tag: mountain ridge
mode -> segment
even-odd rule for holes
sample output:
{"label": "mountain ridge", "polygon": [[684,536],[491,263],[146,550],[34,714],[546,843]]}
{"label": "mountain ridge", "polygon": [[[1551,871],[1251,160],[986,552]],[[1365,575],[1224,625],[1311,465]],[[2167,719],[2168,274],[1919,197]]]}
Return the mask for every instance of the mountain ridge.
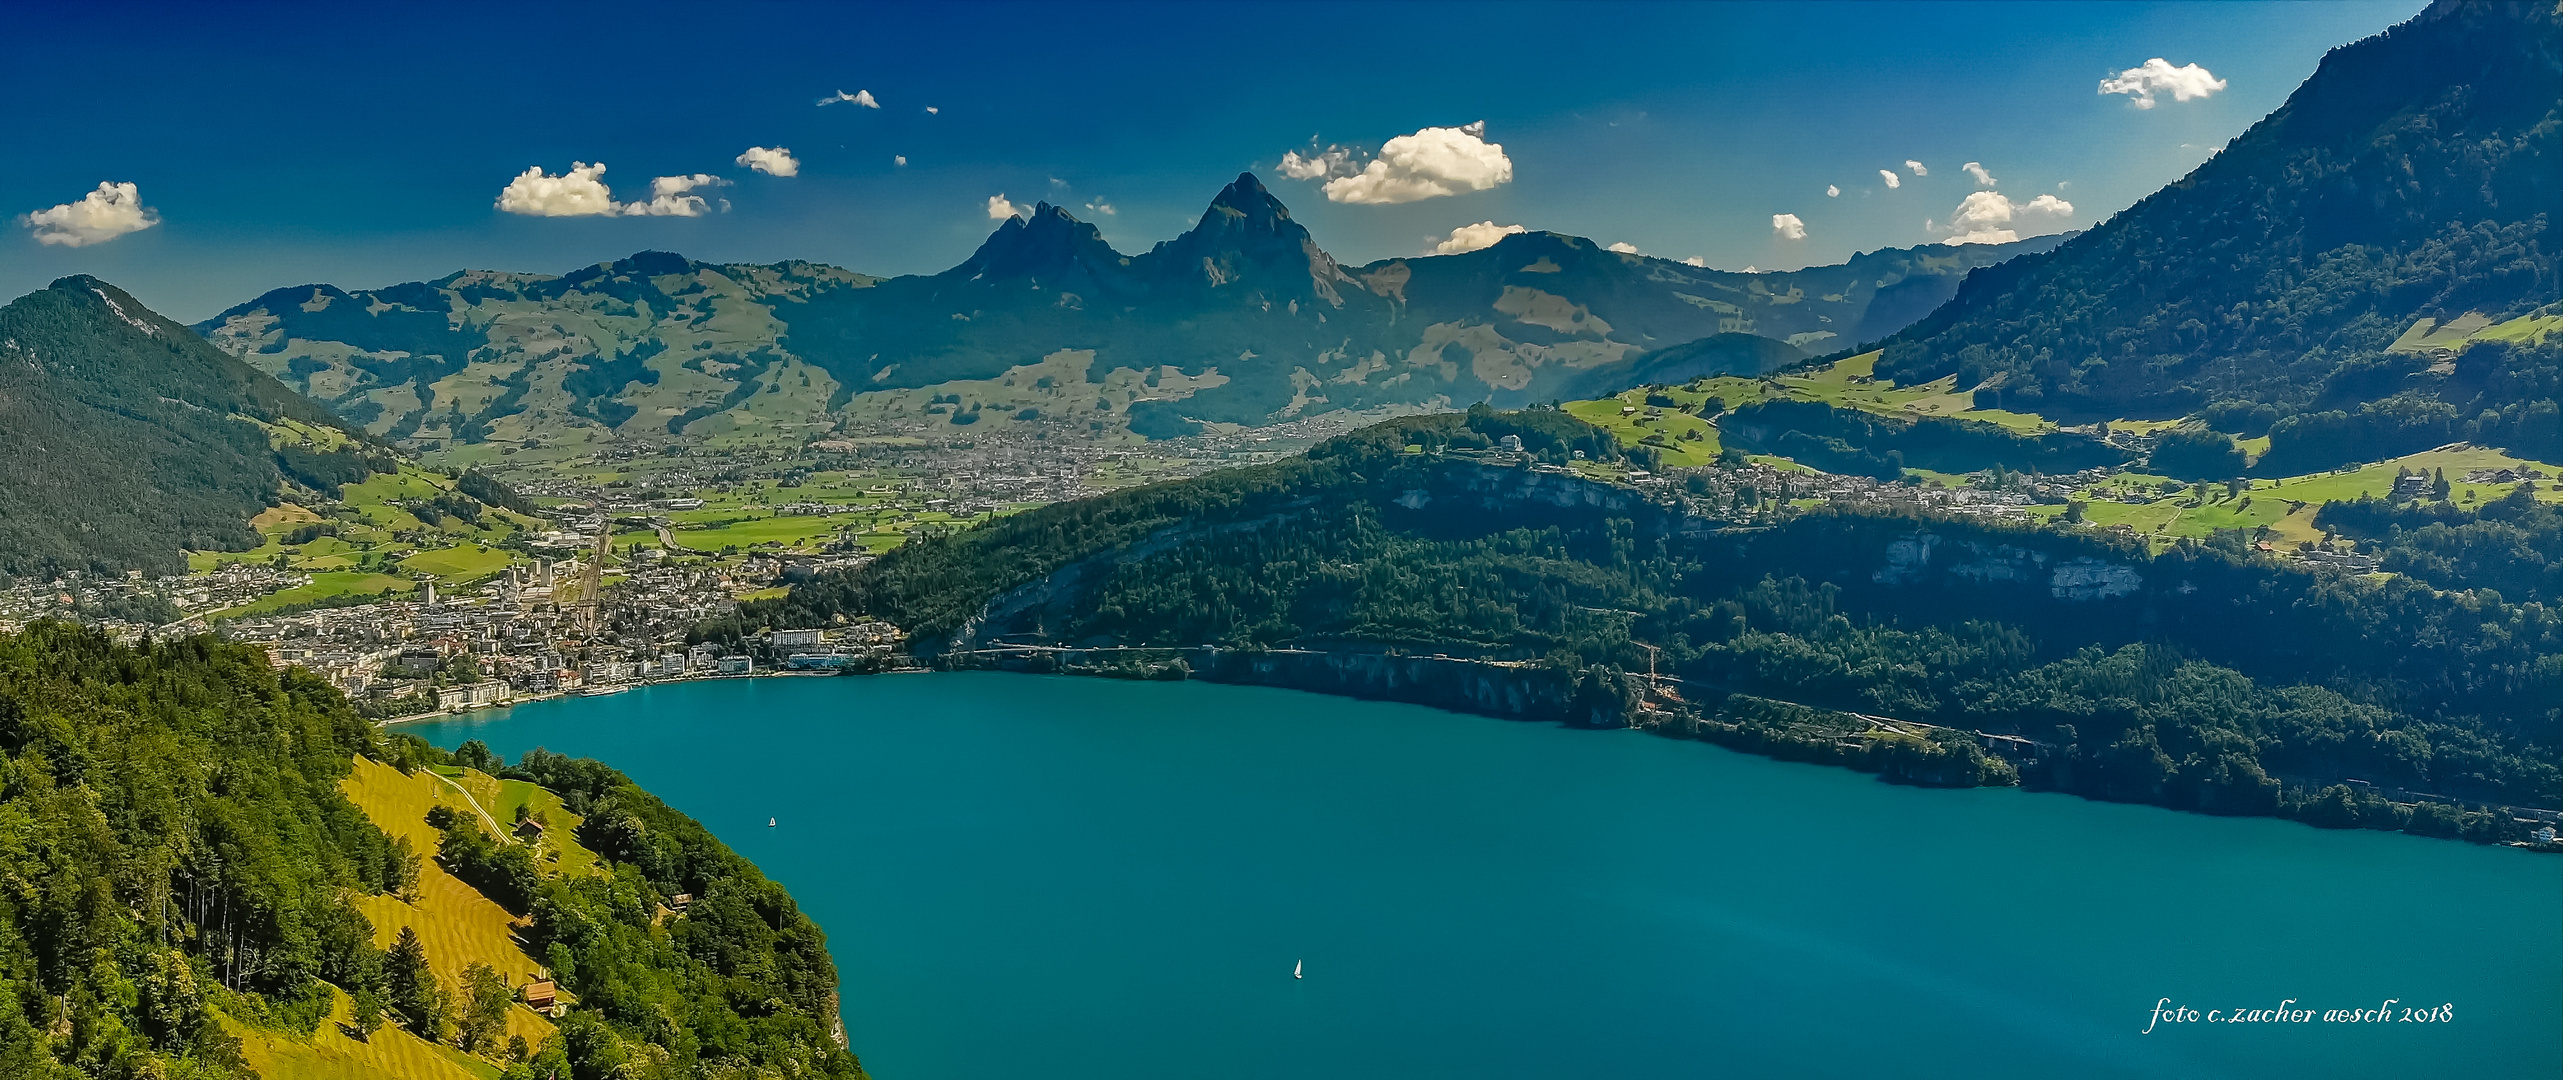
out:
{"label": "mountain ridge", "polygon": [[989,413],[989,428],[1012,426],[1023,403],[1049,428],[1079,435],[1188,430],[1197,419],[1257,425],[1335,410],[1549,397],[1587,368],[1717,334],[1758,333],[1807,351],[1879,336],[1879,319],[1908,320],[1953,292],[1964,270],[2059,242],[2046,236],[1995,247],[1926,246],[1866,253],[1843,265],[1772,274],[1732,273],[1604,250],[1588,239],[1522,233],[1482,251],[1340,265],[1252,173],[1242,173],[1213,198],[1191,230],[1132,255],[1118,251],[1066,208],[1042,203],[999,224],[969,257],[942,273],[881,279],[815,263],[708,264],[650,251],[556,276],[475,270],[371,291],[311,285],[271,291],[196,325],[199,332],[382,437],[442,449],[495,443],[512,450],[621,438],[731,437],[800,440],[847,424],[852,413],[929,432],[960,414],[922,411],[924,392],[953,391],[1064,357],[1083,357],[1082,386],[1043,366],[1051,393]]}
{"label": "mountain ridge", "polygon": [[[2439,0],[2409,22],[2334,50],[2286,102],[2192,172],[2053,251],[1972,273],[1949,302],[1887,340],[1877,374],[1905,384],[1949,376],[2003,407],[2090,416],[2179,415],[2228,401],[2272,410],[2235,434],[2261,434],[2283,413],[2347,412],[2401,394],[2467,419],[2550,395],[2503,399],[2458,393],[2418,350],[2398,353],[2392,345],[2420,317],[2446,322],[2468,312],[2511,317],[2563,298],[2555,257],[2563,241],[2563,34],[2553,5]],[[2481,434],[2440,428],[2441,441]]]}
{"label": "mountain ridge", "polygon": [[210,345],[187,328],[160,316],[114,286],[89,275],[73,275],[0,308],[0,573],[48,577],[65,570],[178,569],[181,548],[212,549],[256,546],[248,519],[271,503],[290,466],[334,469],[339,464],[280,460],[261,424],[287,420],[342,430],[353,428],[261,371]]}

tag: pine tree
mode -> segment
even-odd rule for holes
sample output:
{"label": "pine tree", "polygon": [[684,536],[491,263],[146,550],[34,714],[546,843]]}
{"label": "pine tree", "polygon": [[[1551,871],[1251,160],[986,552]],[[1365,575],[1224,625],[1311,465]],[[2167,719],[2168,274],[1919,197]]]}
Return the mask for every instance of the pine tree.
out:
{"label": "pine tree", "polygon": [[434,1042],[439,1038],[445,1021],[445,993],[429,966],[425,948],[414,927],[404,926],[385,960],[384,973],[389,1003],[401,1016],[406,1026],[421,1037]]}

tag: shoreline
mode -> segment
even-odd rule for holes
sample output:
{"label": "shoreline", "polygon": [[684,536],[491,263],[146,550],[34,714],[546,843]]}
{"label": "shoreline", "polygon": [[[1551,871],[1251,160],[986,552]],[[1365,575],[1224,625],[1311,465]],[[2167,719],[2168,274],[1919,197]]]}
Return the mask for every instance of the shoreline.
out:
{"label": "shoreline", "polygon": [[[461,718],[474,713],[566,698],[614,696],[610,694],[590,695],[581,690],[552,690],[459,709],[410,714],[371,721],[376,729],[383,730],[406,724]],[[618,692],[657,686],[709,681],[738,680],[779,677],[837,677],[859,673],[838,670],[812,671],[772,670],[730,675],[708,674],[662,678],[618,684]],[[932,669],[893,669],[872,674],[922,673]]]}
{"label": "shoreline", "polygon": [[[740,675],[706,675],[658,680],[636,686],[777,676],[832,677],[859,674],[909,674],[967,670],[1066,675],[1134,681],[1199,681],[1231,685],[1255,685],[1337,697],[1398,702],[1499,719],[1547,721],[1591,730],[1638,729],[1666,738],[1704,742],[1765,759],[1824,765],[1877,775],[1882,782],[1941,787],[2011,786],[2209,816],[2271,817],[2319,828],[2383,831],[2543,853],[2563,853],[2563,844],[2504,837],[2487,841],[2362,823],[2343,825],[2319,823],[2286,812],[2232,815],[2154,802],[2102,799],[2020,775],[2006,784],[1951,783],[1865,750],[1824,745],[1721,719],[1717,706],[1684,703],[1677,712],[1645,707],[1608,722],[1576,723],[1557,688],[1523,685],[1539,668],[1456,657],[1287,651],[1250,654],[1206,646],[1155,648],[1124,646],[1085,649],[1017,646],[940,655],[932,668],[902,668],[870,673],[769,671]],[[2527,807],[2471,803],[2505,831],[2526,835],[2532,827],[2511,829],[2501,821],[2555,824],[2563,812]],[[2280,781],[2307,803],[2337,789],[2358,794],[2351,785]],[[1101,653],[1136,661],[1105,666],[1062,662],[1073,656]],[[474,709],[397,718],[377,726],[461,717]],[[1831,713],[1840,711],[1740,693],[1721,695]],[[580,694],[557,691],[503,703],[505,707]],[[1935,726],[1901,719],[1890,723],[1924,727]],[[1202,663],[1175,665],[1189,655]],[[1287,665],[1274,662],[1285,657],[1301,662]],[[1144,654],[1165,658],[1152,665]]]}

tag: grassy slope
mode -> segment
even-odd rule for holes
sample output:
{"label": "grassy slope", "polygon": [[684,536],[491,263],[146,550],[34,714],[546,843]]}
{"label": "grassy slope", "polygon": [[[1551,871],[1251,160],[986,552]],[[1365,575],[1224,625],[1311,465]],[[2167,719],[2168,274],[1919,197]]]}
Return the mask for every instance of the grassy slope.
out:
{"label": "grassy slope", "polygon": [[396,1025],[387,1023],[366,1039],[351,1034],[352,1000],[343,992],[336,992],[331,1015],[307,1041],[235,1023],[226,1026],[242,1040],[243,1056],[258,1075],[267,1080],[497,1080],[502,1070],[451,1047],[427,1042]]}
{"label": "grassy slope", "polygon": [[[214,614],[230,617],[253,615],[292,605],[351,595],[404,594],[418,590],[420,573],[432,576],[441,588],[464,584],[501,572],[508,564],[508,553],[492,546],[520,530],[541,525],[537,520],[495,508],[485,508],[479,524],[448,516],[432,528],[398,503],[407,500],[430,499],[454,493],[455,481],[405,460],[397,472],[376,474],[342,488],[338,497],[355,516],[338,522],[340,533],[293,545],[285,541],[296,528],[324,520],[320,514],[291,499],[258,515],[251,523],[264,539],[259,547],[243,552],[190,552],[189,570],[206,573],[228,563],[269,563],[281,555],[290,569],[313,575],[313,582]],[[308,441],[325,451],[347,441],[341,433],[288,420],[269,426],[272,442]],[[401,544],[396,535],[423,531],[435,538],[425,545]]]}
{"label": "grassy slope", "polygon": [[[436,865],[432,858],[423,858],[417,900],[409,903],[388,895],[358,898],[359,907],[374,924],[377,946],[389,947],[403,926],[415,927],[427,951],[431,969],[457,994],[464,971],[474,962],[490,964],[514,987],[544,974],[542,965],[525,953],[516,940],[521,921]],[[375,824],[425,856],[436,851],[437,834],[424,820],[429,809],[441,803],[471,814],[473,804],[455,789],[424,770],[405,776],[391,767],[360,757],[341,787]],[[482,796],[483,788],[495,795],[503,782],[466,770],[455,770],[456,778],[502,825],[513,820],[513,806],[530,800],[550,818],[556,831],[566,834],[575,829],[578,820],[560,809],[556,798],[516,793],[512,802]],[[536,1045],[554,1029],[551,1021],[520,1004],[511,1010],[507,1031]],[[563,857],[558,865],[538,859],[547,874],[592,868],[596,857],[572,843],[562,843]]]}
{"label": "grassy slope", "polygon": [[[1680,403],[1677,410],[1646,406],[1647,389],[1634,389],[1613,397],[1564,405],[1569,413],[1610,431],[1626,445],[1661,432],[1664,465],[1693,468],[1713,462],[1720,446],[1716,428],[1689,411],[1713,396],[1730,406],[1771,398],[1811,400],[1893,416],[1929,415],[1988,421],[2024,433],[2056,430],[2056,425],[2036,415],[1972,408],[1968,396],[1951,392],[1947,380],[1901,389],[1869,379],[1878,354],[1867,353],[1794,375],[1770,379],[1716,378],[1658,390]],[[2086,510],[2088,521],[2100,526],[2124,525],[2159,538],[2207,537],[2219,530],[2268,528],[2272,542],[2289,544],[2321,537],[2312,519],[2319,504],[2388,493],[2398,469],[2447,472],[2459,506],[2474,505],[2506,495],[2514,484],[2463,484],[2466,471],[2534,465],[2550,474],[2563,474],[2563,464],[2524,461],[2493,449],[2432,450],[2343,471],[2255,481],[2239,497],[2227,498],[2222,487],[2213,485],[2205,504],[2193,504],[2186,493],[2141,505],[2095,499]],[[2468,340],[2529,340],[2563,326],[2563,316],[2531,316],[2473,330]],[[2166,478],[2133,472],[2114,478],[2106,488],[2154,491]],[[2112,428],[2144,432],[2176,426],[2180,420],[2113,420]],[[1965,478],[1911,469],[1920,482],[1959,487]],[[2266,450],[2266,437],[2241,442],[2251,454]],[[2547,484],[2541,497],[2563,501],[2563,487]],[[2064,507],[2033,507],[2031,513],[2052,518]],[[1703,433],[1697,442],[1679,438],[1692,429]],[[1788,465],[1785,459],[1757,457],[1759,461]],[[2412,332],[2427,333],[2427,319]]]}
{"label": "grassy slope", "polygon": [[[2374,463],[2352,470],[2252,482],[2242,498],[2227,498],[2223,486],[2211,484],[2207,503],[2195,506],[2187,493],[2140,505],[2094,499],[2086,509],[2087,519],[2098,526],[2128,525],[2140,533],[2174,537],[2206,537],[2218,530],[2270,528],[2272,542],[2291,543],[2319,539],[2322,531],[2312,523],[2317,508],[2324,503],[2388,494],[2399,469],[2447,473],[2456,506],[2472,507],[2507,495],[2516,484],[2467,484],[2461,478],[2467,471],[2533,465],[2550,474],[2563,473],[2563,467],[2552,463],[2530,463],[2489,448],[2468,448],[2459,450],[2435,450]],[[2166,478],[2130,472],[2114,478],[2104,487],[2140,490],[2155,489]],[[2544,483],[2538,496],[2549,501],[2563,500],[2563,489]],[[2053,515],[2062,507],[2040,507],[2037,512]]]}

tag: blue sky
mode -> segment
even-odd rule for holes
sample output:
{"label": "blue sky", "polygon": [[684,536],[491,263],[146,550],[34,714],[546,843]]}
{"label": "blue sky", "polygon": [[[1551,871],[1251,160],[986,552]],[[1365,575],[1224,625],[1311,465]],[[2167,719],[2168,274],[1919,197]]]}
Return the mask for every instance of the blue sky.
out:
{"label": "blue sky", "polygon": [[[712,261],[811,259],[876,274],[936,272],[962,260],[992,228],[989,197],[1065,204],[1128,252],[1174,236],[1237,171],[1257,171],[1331,253],[1348,263],[1419,253],[1471,222],[1557,230],[1727,269],[1828,264],[1863,250],[1943,240],[1981,165],[2011,209],[2054,194],[2074,213],[2018,213],[2021,234],[2090,226],[2183,174],[2285,99],[2327,50],[2409,18],[2422,0],[2321,4],[1381,5],[837,6],[813,4],[312,6],[16,7],[0,51],[0,95],[11,119],[0,139],[0,298],[82,271],[112,280],[171,316],[194,320],[273,287],[323,281],[364,288],[478,267],[555,273],[651,247]],[[1285,151],[1352,150],[1340,172],[1362,167],[1395,137],[1480,122],[1503,167],[1392,152],[1384,165],[1458,193],[1399,202],[1329,201],[1320,180],[1288,180],[1276,168]],[[653,177],[711,175],[701,216],[531,216],[498,210],[499,193],[530,167],[556,175],[599,161],[616,203],[648,203]],[[44,245],[24,215],[80,201],[103,182],[130,183],[156,224],[96,243]],[[2101,94],[2099,82],[2157,57],[2225,87],[2188,100]],[[798,175],[766,176],[736,162],[749,146],[790,149]],[[879,108],[818,98],[867,91]],[[1396,184],[1338,188],[1373,199]],[[1795,214],[1804,238],[1774,225]]]}

